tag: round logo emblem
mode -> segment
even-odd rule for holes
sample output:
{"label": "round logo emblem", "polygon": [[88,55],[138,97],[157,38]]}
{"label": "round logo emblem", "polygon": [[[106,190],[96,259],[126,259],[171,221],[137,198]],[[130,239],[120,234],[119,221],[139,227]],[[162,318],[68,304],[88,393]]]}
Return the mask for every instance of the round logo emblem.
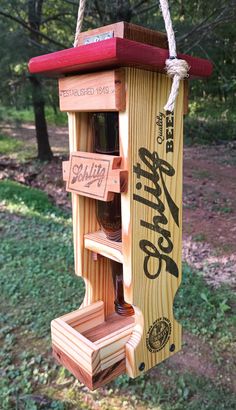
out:
{"label": "round logo emblem", "polygon": [[168,341],[170,337],[171,331],[171,324],[169,320],[167,318],[163,317],[164,318],[157,319],[149,329],[147,335],[146,341],[147,347],[149,351],[154,353],[160,351],[165,346]]}

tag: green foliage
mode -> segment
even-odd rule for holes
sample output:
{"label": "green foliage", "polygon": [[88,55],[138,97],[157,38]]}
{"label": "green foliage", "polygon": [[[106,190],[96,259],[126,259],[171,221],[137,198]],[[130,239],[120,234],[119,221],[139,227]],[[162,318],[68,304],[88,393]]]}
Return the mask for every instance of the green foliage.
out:
{"label": "green foliage", "polygon": [[34,118],[33,112],[32,109],[19,109],[19,110],[12,107],[7,107],[1,106],[0,109],[0,121],[8,122],[12,122],[16,124],[17,125],[21,123],[22,122],[33,122]]}
{"label": "green foliage", "polygon": [[35,147],[30,144],[27,143],[17,139],[11,136],[4,135],[0,135],[0,155],[4,155],[12,159],[17,160],[17,162],[22,163],[23,163],[34,157],[35,157],[36,153]]}
{"label": "green foliage", "polygon": [[208,98],[208,101],[200,98],[198,100],[190,102],[189,107],[189,113],[185,118],[184,123],[185,127],[184,132],[187,144],[192,144],[196,143],[205,144],[218,143],[224,141],[232,141],[236,139],[236,117],[235,110],[232,109],[232,103],[227,102],[227,103],[220,102],[215,99]]}
{"label": "green foliage", "polygon": [[[2,106],[0,109],[0,121],[6,122],[13,123],[18,127],[21,123],[28,122],[34,122],[34,114],[32,108],[21,109],[17,109],[12,107],[6,107]],[[62,126],[67,125],[67,114],[63,112],[57,111],[55,112],[51,106],[47,106],[45,111],[46,119],[49,125],[53,125]]]}
{"label": "green foliage", "polygon": [[204,280],[201,274],[193,271],[185,264],[183,271],[183,277],[182,284],[175,298],[175,302],[174,309],[176,318],[181,321],[184,327],[194,334],[203,336],[206,339],[217,338],[217,343],[221,344],[222,341],[227,344],[233,343],[233,327],[235,324],[235,317],[233,313],[233,306],[235,303],[236,299],[234,294],[230,288],[222,286],[216,289],[212,289]]}
{"label": "green foliage", "polygon": [[21,148],[23,144],[22,143],[22,142],[12,137],[13,138],[7,137],[9,136],[0,135],[0,154],[3,155],[8,155],[15,152]]}
{"label": "green foliage", "polygon": [[48,124],[52,125],[63,126],[67,126],[68,122],[68,120],[67,113],[58,111],[56,113],[51,107],[47,106],[46,109],[46,119],[48,123]]}
{"label": "green foliage", "polygon": [[232,141],[236,139],[236,122],[232,123],[228,121],[224,120],[215,120],[210,118],[206,119],[202,119],[197,117],[193,118],[188,118],[188,116],[185,120],[185,136],[187,144],[196,144],[194,143],[203,144],[208,144],[217,143],[225,141]]}
{"label": "green foliage", "polygon": [[[159,376],[157,379],[153,370],[135,380],[130,379],[126,376],[119,377],[112,385],[114,392],[120,395],[128,391],[133,400],[142,400],[143,404],[148,403],[148,409],[169,410],[181,410],[185,409],[192,410],[213,410],[217,409],[222,410],[234,410],[236,403],[234,395],[227,389],[221,386],[216,386],[205,377],[200,377],[196,375],[188,373],[181,375],[170,370],[166,369],[166,365],[161,364],[158,368]],[[163,382],[167,377],[169,382]]]}
{"label": "green foliage", "polygon": [[50,217],[56,217],[62,215],[62,211],[53,205],[50,201],[46,193],[37,189],[31,188],[13,181],[5,179],[6,180],[0,181],[0,200],[7,206],[9,210],[20,213],[26,215],[35,216],[45,216],[50,215]]}

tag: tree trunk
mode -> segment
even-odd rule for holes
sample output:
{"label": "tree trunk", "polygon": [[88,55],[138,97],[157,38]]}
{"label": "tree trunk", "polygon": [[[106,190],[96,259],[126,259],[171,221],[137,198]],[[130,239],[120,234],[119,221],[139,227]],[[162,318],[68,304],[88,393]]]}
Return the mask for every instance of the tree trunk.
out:
{"label": "tree trunk", "polygon": [[46,119],[45,116],[45,104],[42,90],[42,86],[40,80],[35,76],[30,76],[30,80],[32,88],[32,100],[35,118],[36,137],[37,141],[38,149],[38,159],[45,161],[49,161],[53,158],[53,154],[50,147],[49,142]]}
{"label": "tree trunk", "polygon": [[[46,119],[45,116],[45,103],[43,95],[42,86],[41,82],[37,76],[33,75],[29,77],[31,83],[32,91],[32,100],[35,118],[36,137],[38,146],[38,159],[45,161],[45,160],[49,161],[53,158],[53,154],[50,147],[49,142]],[[40,31],[40,27],[42,14],[43,0],[28,0],[28,19],[30,27],[34,30]],[[29,37],[37,43],[40,43],[40,38],[36,32],[32,31]]]}

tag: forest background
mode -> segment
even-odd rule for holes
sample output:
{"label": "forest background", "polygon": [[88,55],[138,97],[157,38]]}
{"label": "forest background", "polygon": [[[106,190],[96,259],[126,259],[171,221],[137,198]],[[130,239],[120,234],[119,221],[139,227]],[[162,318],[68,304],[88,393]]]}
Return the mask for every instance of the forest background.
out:
{"label": "forest background", "polygon": [[[58,99],[57,86],[55,81],[30,75],[27,70],[27,63],[31,57],[71,47],[73,42],[78,6],[78,1],[70,0],[17,0],[2,0],[0,7],[0,41],[1,59],[0,63],[1,85],[0,103],[2,107],[0,111],[0,119],[5,119],[12,117],[20,119],[30,119],[35,115],[38,144],[38,154],[40,159],[49,159],[53,156],[48,143],[46,121],[53,121],[58,124],[66,122],[66,116],[58,114]],[[214,65],[214,71],[212,77],[207,81],[192,81],[191,86],[191,99],[189,116],[186,120],[186,134],[190,142],[201,141],[211,142],[225,140],[233,140],[235,136],[235,90],[236,86],[235,65],[236,52],[235,0],[215,0],[208,3],[202,0],[194,1],[179,0],[170,2],[171,12],[179,51],[192,54],[212,60]],[[105,1],[98,0],[93,2],[88,0],[84,22],[83,30],[93,28],[118,21],[129,21],[157,30],[164,31],[164,25],[157,1],[131,0],[125,1],[121,0]],[[44,115],[44,103],[46,108],[46,120]]]}

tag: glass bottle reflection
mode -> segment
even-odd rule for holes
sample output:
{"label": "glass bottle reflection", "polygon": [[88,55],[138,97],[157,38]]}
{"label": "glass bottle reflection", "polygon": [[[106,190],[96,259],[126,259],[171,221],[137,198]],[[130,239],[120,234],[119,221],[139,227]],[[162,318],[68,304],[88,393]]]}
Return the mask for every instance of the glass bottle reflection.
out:
{"label": "glass bottle reflection", "polygon": [[120,263],[113,261],[111,261],[112,273],[114,289],[115,289],[115,302],[114,300],[116,314],[117,313],[123,316],[131,316],[134,314],[134,310],[131,304],[125,302],[124,297],[123,276],[123,265]]}
{"label": "glass bottle reflection", "polygon": [[[93,116],[94,140],[94,151],[97,153],[111,155],[119,155],[119,134],[118,113],[114,112],[106,112],[104,113],[94,113]],[[116,193],[115,193],[112,201],[105,202],[103,201],[96,201],[96,212],[98,221],[107,238],[114,241],[119,242],[121,241],[121,195]],[[135,314],[132,306],[124,301],[123,280],[123,266],[119,263],[111,260],[111,265],[113,281],[115,293],[115,310],[119,315],[129,316]]]}
{"label": "glass bottle reflection", "polygon": [[[118,117],[118,113],[98,113],[94,114],[94,128],[95,150],[96,153],[111,155],[119,155],[119,138]],[[116,193],[113,200],[108,202],[101,201],[97,201],[96,212],[97,210],[97,219],[108,239],[113,240],[118,242],[121,241],[121,201],[120,194]]]}

